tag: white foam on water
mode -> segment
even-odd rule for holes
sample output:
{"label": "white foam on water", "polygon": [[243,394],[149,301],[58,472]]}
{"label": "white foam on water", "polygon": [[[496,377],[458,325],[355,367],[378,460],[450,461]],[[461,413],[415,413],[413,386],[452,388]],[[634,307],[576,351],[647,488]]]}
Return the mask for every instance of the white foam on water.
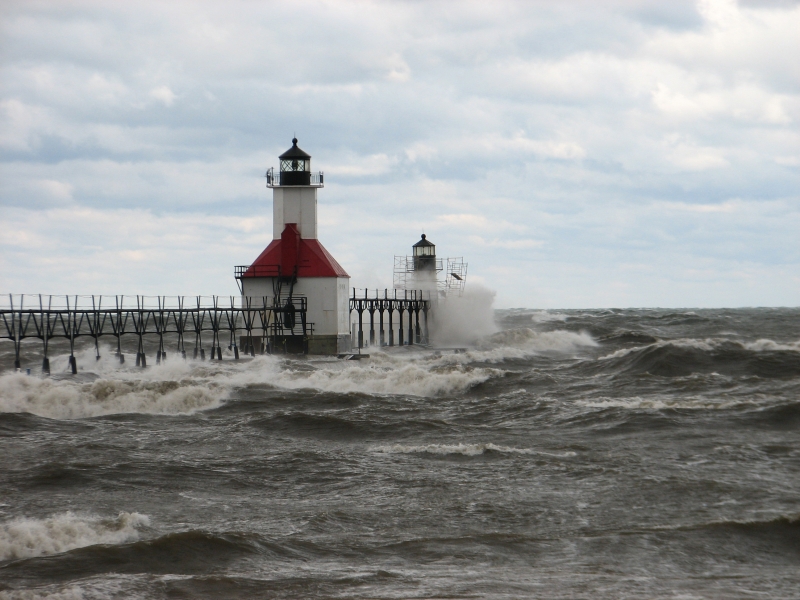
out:
{"label": "white foam on water", "polygon": [[742,342],[734,340],[709,338],[703,339],[685,338],[670,340],[663,340],[647,345],[621,349],[599,358],[599,360],[605,360],[624,357],[624,356],[650,348],[661,348],[668,347],[686,349],[693,349],[712,352],[723,346],[737,345],[741,348],[755,352],[789,351],[800,352],[800,342],[779,343],[768,339],[760,339],[753,342]]}
{"label": "white foam on water", "polygon": [[574,355],[591,348],[597,347],[598,343],[586,332],[574,332],[561,330],[542,332],[527,328],[504,330],[480,340],[475,347],[459,354],[443,355],[442,362],[449,363],[486,362],[492,363],[501,362],[506,359],[525,358],[537,355],[552,353]]}
{"label": "white foam on water", "polygon": [[144,371],[137,375],[122,374],[121,378],[109,379],[99,379],[89,382],[33,377],[17,373],[10,373],[0,376],[0,412],[25,412],[56,419],[74,419],[121,413],[186,414],[219,406],[228,393],[226,389],[190,380],[159,379]]}
{"label": "white foam on water", "polygon": [[558,321],[563,322],[568,318],[568,315],[561,313],[552,313],[548,311],[544,310],[536,311],[531,315],[531,320],[535,323],[542,323]]}
{"label": "white foam on water", "polygon": [[82,516],[69,511],[43,519],[19,518],[0,524],[0,560],[10,560],[57,554],[78,548],[101,544],[122,544],[139,540],[139,529],[149,525],[149,519],[145,514],[122,512],[115,518],[105,518],[97,516]]}
{"label": "white foam on water", "polygon": [[508,447],[491,443],[483,444],[464,444],[446,445],[442,444],[408,445],[397,444],[384,446],[378,446],[373,449],[381,453],[393,454],[400,453],[404,454],[417,453],[424,453],[441,455],[458,454],[469,456],[481,455],[489,451],[511,454],[532,455],[541,455],[561,458],[575,456],[576,452],[567,452],[562,454],[545,452],[533,449]]}
{"label": "white foam on water", "polygon": [[760,339],[753,342],[745,343],[744,347],[750,350],[758,352],[769,351],[787,351],[800,352],[800,341],[782,344],[768,339]]}
{"label": "white foam on water", "polygon": [[384,364],[368,364],[364,360],[358,364],[341,368],[329,368],[305,371],[286,369],[274,374],[273,372],[266,382],[281,387],[293,389],[310,388],[329,392],[344,393],[357,392],[367,394],[406,394],[412,396],[438,396],[463,392],[472,387],[502,373],[494,369],[472,369],[457,365],[435,368],[435,365],[417,363],[388,365]]}
{"label": "white foam on water", "polygon": [[[161,364],[143,369],[128,365],[120,365],[113,356],[96,361],[92,349],[87,357],[79,357],[79,362],[86,361],[92,369],[82,371],[78,376],[38,377],[15,373],[0,374],[0,412],[25,412],[53,419],[75,419],[126,413],[170,415],[189,414],[218,407],[227,400],[235,389],[255,384],[290,389],[308,388],[338,393],[395,394],[430,397],[462,392],[493,377],[502,376],[503,372],[496,369],[474,368],[437,359],[429,353],[408,352],[392,353],[373,351],[370,359],[362,361],[312,361],[265,355],[246,361],[192,361],[174,357]],[[100,376],[92,381],[88,376]]]}
{"label": "white foam on water", "polygon": [[481,341],[479,348],[498,346],[503,347],[516,348],[527,351],[538,352],[549,352],[570,353],[582,348],[599,346],[588,332],[576,332],[561,330],[542,332],[527,328],[519,328],[501,331]]}
{"label": "white foam on water", "polygon": [[30,589],[0,591],[0,600],[106,600],[110,598],[124,598],[128,600],[143,600],[153,597],[152,593],[148,593],[141,589],[146,586],[138,585],[136,580],[143,578],[138,575],[127,575],[103,574],[102,576],[82,579],[79,584],[71,583],[62,583],[39,586]]}
{"label": "white foam on water", "polygon": [[99,596],[95,594],[87,593],[87,590],[81,586],[70,586],[65,588],[55,590],[51,589],[24,590],[0,591],[0,600],[87,600],[104,597],[106,598],[109,596]]}
{"label": "white foam on water", "polygon": [[380,395],[404,395],[431,397],[462,392],[491,378],[504,375],[504,371],[490,368],[474,368],[460,364],[451,364],[427,351],[404,348],[397,352],[387,352],[377,348],[370,348],[370,357],[357,361],[322,359],[301,360],[266,355],[241,363],[216,363],[219,370],[214,378],[215,383],[232,389],[252,385],[266,385],[287,389],[312,389],[337,393],[360,393]]}
{"label": "white foam on water", "polygon": [[[771,404],[767,398],[750,398],[746,399],[724,398],[717,399],[699,396],[687,396],[678,398],[645,398],[639,397],[617,398],[600,398],[589,401],[578,401],[577,404],[584,407],[601,409],[610,408],[619,408],[635,410],[689,409],[694,410],[721,410],[739,407],[763,407]],[[781,401],[775,398],[776,403]]]}

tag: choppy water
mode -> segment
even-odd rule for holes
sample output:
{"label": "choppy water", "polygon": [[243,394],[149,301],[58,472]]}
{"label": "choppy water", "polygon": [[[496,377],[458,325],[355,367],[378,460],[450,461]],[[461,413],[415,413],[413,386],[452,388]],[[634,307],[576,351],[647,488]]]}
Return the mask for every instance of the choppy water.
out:
{"label": "choppy water", "polygon": [[[464,354],[395,351],[359,363],[259,357],[249,362],[200,363],[175,359],[143,371],[82,352],[78,377],[54,374],[67,358],[53,358],[53,378],[11,374],[10,344],[0,347],[0,598],[299,598],[303,597],[438,598],[795,598],[800,596],[800,309],[675,311],[629,310],[543,312],[520,310],[499,312],[500,331]],[[25,367],[39,363],[30,345]]]}

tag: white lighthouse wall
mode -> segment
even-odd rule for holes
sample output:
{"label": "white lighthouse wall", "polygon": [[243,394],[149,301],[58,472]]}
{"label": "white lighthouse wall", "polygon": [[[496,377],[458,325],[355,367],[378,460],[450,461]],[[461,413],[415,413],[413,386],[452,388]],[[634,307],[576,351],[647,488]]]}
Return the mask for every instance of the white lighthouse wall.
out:
{"label": "white lighthouse wall", "polygon": [[[293,289],[293,295],[304,296],[308,299],[307,322],[314,324],[314,335],[345,335],[350,333],[349,316],[349,277],[309,277],[299,278]],[[252,297],[252,304],[260,304],[264,296],[268,297],[270,304],[273,296],[273,278],[260,277],[242,279],[244,297]],[[284,284],[282,290],[282,295],[288,295],[288,285]]]}
{"label": "white lighthouse wall", "polygon": [[317,188],[304,186],[292,187],[273,187],[273,239],[280,239],[286,223],[296,223],[302,239],[317,239]]}
{"label": "white lighthouse wall", "polygon": [[310,277],[308,278],[299,278],[294,287],[294,294],[305,296],[308,300],[307,320],[314,324],[314,335],[349,334],[349,278],[343,277]]}
{"label": "white lighthouse wall", "polygon": [[242,287],[243,305],[246,305],[244,298],[251,297],[251,304],[260,306],[263,297],[267,297],[267,302],[271,303],[273,295],[273,278],[263,277],[242,278]]}

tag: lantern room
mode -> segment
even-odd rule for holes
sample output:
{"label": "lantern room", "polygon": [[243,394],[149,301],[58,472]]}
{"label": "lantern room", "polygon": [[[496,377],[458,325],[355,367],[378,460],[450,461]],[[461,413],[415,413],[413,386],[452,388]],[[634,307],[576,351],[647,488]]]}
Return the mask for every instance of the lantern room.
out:
{"label": "lantern room", "polygon": [[415,271],[436,271],[436,260],[435,245],[426,239],[426,235],[423,233],[420,240],[413,246],[413,259]]}
{"label": "lantern room", "polygon": [[302,186],[323,187],[323,172],[311,173],[311,156],[297,146],[298,138],[293,138],[291,148],[279,156],[280,163],[279,172],[275,174],[274,169],[270,168],[266,175],[268,187],[273,188],[279,186]]}

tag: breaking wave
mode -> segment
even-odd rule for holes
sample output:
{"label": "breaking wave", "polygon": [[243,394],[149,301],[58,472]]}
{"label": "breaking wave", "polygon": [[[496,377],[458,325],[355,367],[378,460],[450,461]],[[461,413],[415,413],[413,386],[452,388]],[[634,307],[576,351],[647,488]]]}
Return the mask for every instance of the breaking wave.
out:
{"label": "breaking wave", "polygon": [[542,323],[558,321],[563,322],[568,318],[568,315],[561,313],[553,313],[543,310],[538,311],[534,311],[531,316],[531,320],[536,323]]}
{"label": "breaking wave", "polygon": [[450,355],[442,360],[452,363],[477,362],[497,363],[510,359],[521,359],[544,354],[577,354],[587,349],[597,347],[597,343],[588,332],[574,332],[561,330],[542,332],[527,328],[519,328],[501,331],[478,341],[474,348],[467,349],[463,354]]}
{"label": "breaking wave", "polygon": [[694,373],[715,373],[734,376],[755,376],[768,378],[800,376],[800,342],[782,344],[764,339],[753,342],[742,342],[725,339],[698,339],[684,338],[668,341],[661,341],[644,346],[621,349],[598,359],[598,366],[605,369],[672,377],[690,375]]}
{"label": "breaking wave", "polygon": [[15,373],[0,375],[0,412],[27,412],[43,417],[59,419],[73,419],[120,413],[187,414],[219,406],[227,392],[218,386],[201,385],[197,382],[181,380],[115,379],[98,379],[88,382],[33,377]]}
{"label": "breaking wave", "polygon": [[518,349],[531,352],[551,352],[566,353],[573,352],[581,348],[594,347],[598,345],[588,332],[574,332],[561,330],[542,332],[527,328],[518,328],[501,331],[483,340],[478,348],[488,348],[505,347],[511,349]]}
{"label": "breaking wave", "polygon": [[397,394],[428,397],[460,393],[503,373],[494,369],[470,368],[459,365],[436,367],[432,368],[413,363],[402,365],[363,365],[351,366],[341,369],[334,368],[305,371],[284,370],[274,375],[268,382],[277,386],[294,389],[309,388],[338,393],[360,393],[382,395],[392,395]]}
{"label": "breaking wave", "polygon": [[117,545],[139,540],[139,529],[149,525],[149,519],[145,514],[121,512],[116,518],[106,518],[95,516],[79,516],[69,511],[43,519],[17,518],[0,525],[0,560],[11,560],[58,554],[70,550],[100,544]]}

